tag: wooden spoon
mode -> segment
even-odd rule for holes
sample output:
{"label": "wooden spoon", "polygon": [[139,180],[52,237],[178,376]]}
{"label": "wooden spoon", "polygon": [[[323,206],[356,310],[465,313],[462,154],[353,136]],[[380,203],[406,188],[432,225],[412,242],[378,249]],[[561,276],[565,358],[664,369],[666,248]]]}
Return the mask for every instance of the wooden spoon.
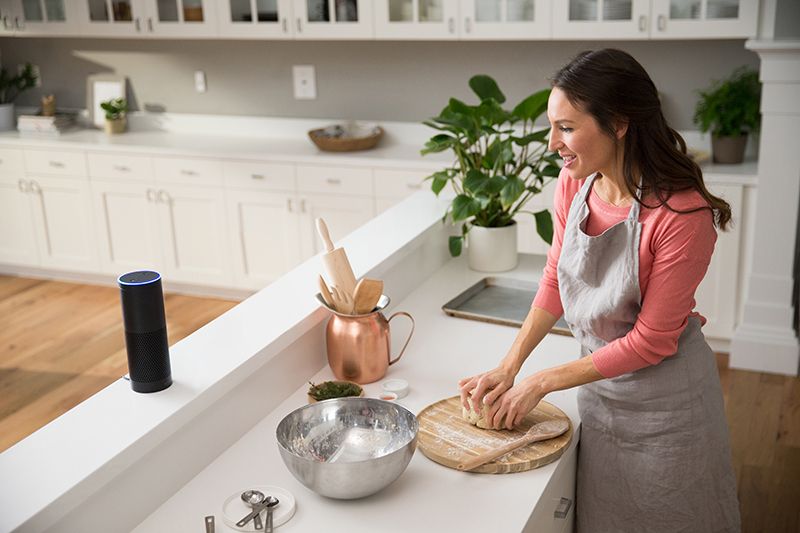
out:
{"label": "wooden spoon", "polygon": [[353,313],[353,300],[349,293],[335,285],[331,285],[331,294],[335,309],[340,313],[349,315]]}
{"label": "wooden spoon", "polygon": [[370,313],[375,307],[383,291],[383,281],[366,278],[362,278],[357,284],[354,291],[354,306],[353,311],[355,315]]}
{"label": "wooden spoon", "polygon": [[476,456],[457,465],[456,468],[463,471],[469,471],[498,458],[516,449],[531,443],[551,439],[559,436],[566,432],[569,428],[569,424],[567,420],[559,419],[557,420],[550,420],[533,425],[523,436],[516,440],[512,441],[505,445]]}
{"label": "wooden spoon", "polygon": [[329,307],[333,309],[336,309],[330,290],[327,285],[323,277],[319,274],[319,283],[320,293],[322,298]]}

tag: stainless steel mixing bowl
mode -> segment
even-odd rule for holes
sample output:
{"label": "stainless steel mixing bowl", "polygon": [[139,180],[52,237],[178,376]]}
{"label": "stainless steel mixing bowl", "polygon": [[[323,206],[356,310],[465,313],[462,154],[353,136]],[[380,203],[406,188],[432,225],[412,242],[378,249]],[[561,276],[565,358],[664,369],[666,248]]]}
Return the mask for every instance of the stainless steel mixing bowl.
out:
{"label": "stainless steel mixing bowl", "polygon": [[368,496],[388,486],[402,474],[412,457],[416,447],[418,422],[414,414],[398,404],[377,399],[348,397],[328,400],[304,406],[288,414],[278,425],[276,432],[277,440],[282,459],[294,476],[309,489],[324,496],[341,499],[353,499]]}

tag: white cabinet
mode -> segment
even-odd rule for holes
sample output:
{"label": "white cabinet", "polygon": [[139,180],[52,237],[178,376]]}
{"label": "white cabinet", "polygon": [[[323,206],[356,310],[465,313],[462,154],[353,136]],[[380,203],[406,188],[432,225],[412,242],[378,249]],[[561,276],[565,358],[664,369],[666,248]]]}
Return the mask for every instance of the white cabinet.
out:
{"label": "white cabinet", "polygon": [[459,0],[378,0],[375,4],[375,36],[380,39],[453,39],[458,36]]}
{"label": "white cabinet", "polygon": [[22,150],[0,149],[0,263],[20,265],[38,265],[37,243],[30,197],[29,184],[24,173]]}
{"label": "white cabinet", "polygon": [[220,37],[241,39],[254,38],[293,38],[295,25],[292,12],[292,0],[220,0],[218,6],[219,32]]}
{"label": "white cabinet", "polygon": [[0,19],[2,19],[3,33],[11,33],[18,36],[36,36],[45,35],[50,36],[75,35],[80,33],[80,23],[75,2],[67,0],[0,0]]}
{"label": "white cabinet", "polygon": [[215,37],[217,33],[217,9],[213,0],[76,0],[78,7],[78,15],[81,27],[85,34],[92,36],[125,37],[135,36],[146,37]]}
{"label": "white cabinet", "polygon": [[553,2],[553,39],[605,39],[740,38],[755,37],[757,29],[758,0],[565,0]]}
{"label": "white cabinet", "polygon": [[293,0],[293,15],[295,19],[295,38],[300,39],[370,39],[374,37],[373,18],[373,0]]}
{"label": "white cabinet", "polygon": [[538,501],[523,531],[525,533],[572,533],[575,519],[575,502],[577,463],[577,445],[572,445],[559,459],[561,471],[553,475]]}
{"label": "white cabinet", "polygon": [[340,196],[317,194],[307,194],[301,193],[299,206],[301,214],[300,231],[301,254],[304,260],[325,250],[318,236],[315,221],[319,217],[324,219],[333,238],[336,242],[369,221],[374,215],[373,199],[369,197]]}
{"label": "white cabinet", "polygon": [[421,189],[430,187],[430,182],[425,182],[424,179],[440,168],[427,170],[417,169],[374,168],[374,176],[376,207],[376,214],[379,214]]}
{"label": "white cabinet", "polygon": [[709,185],[709,189],[712,193],[725,199],[731,205],[733,224],[727,231],[719,231],[714,252],[708,270],[695,295],[697,311],[707,318],[707,322],[703,328],[704,334],[709,337],[724,338],[731,338],[736,325],[738,304],[737,297],[741,294],[738,285],[739,252],[742,234],[741,219],[743,200],[743,187],[736,185]]}

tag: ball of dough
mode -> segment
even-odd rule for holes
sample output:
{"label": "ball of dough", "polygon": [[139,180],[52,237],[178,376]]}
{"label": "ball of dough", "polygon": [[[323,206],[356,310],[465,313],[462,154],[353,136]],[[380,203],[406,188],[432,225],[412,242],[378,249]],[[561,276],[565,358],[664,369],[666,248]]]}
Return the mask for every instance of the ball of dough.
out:
{"label": "ball of dough", "polygon": [[489,421],[488,421],[490,406],[481,402],[481,407],[480,411],[477,411],[473,408],[471,403],[469,403],[469,409],[462,407],[462,417],[468,422],[482,429],[492,429]]}

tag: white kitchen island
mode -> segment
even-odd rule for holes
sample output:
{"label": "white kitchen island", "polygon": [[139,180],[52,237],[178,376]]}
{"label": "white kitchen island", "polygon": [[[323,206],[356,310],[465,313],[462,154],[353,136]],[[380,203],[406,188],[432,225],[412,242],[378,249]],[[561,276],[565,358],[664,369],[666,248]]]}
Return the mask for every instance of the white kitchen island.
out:
{"label": "white kitchen island", "polygon": [[[345,501],[322,498],[301,485],[282,464],[275,439],[275,428],[284,415],[306,403],[307,381],[333,377],[325,362],[324,327],[329,314],[314,300],[316,275],[323,269],[316,256],[216,320],[171,347],[174,386],[152,395],[134,394],[125,380],[120,380],[0,455],[0,531],[117,532],[203,532],[203,517],[215,514],[218,532],[233,531],[223,524],[221,506],[228,495],[253,485],[277,485],[290,491],[297,500],[296,514],[277,531],[300,532],[324,530],[357,532],[392,531],[569,531],[574,504],[564,519],[553,517],[562,497],[573,499],[575,451],[579,433],[575,390],[551,394],[545,398],[571,416],[576,437],[560,460],[535,470],[516,474],[496,475],[462,473],[436,464],[417,452],[403,475],[384,491],[361,500]],[[447,230],[439,223],[445,204],[423,191],[381,215],[343,241],[357,275],[385,279],[385,292],[393,300],[385,315],[401,309],[413,314],[417,328],[403,358],[386,375],[408,379],[412,390],[400,403],[416,413],[428,404],[457,393],[457,379],[489,368],[503,356],[518,329],[445,316],[440,306],[486,275],[467,269],[465,258],[450,259],[446,250]],[[571,360],[578,355],[578,344],[570,337],[549,335],[522,369],[524,374]],[[544,258],[525,255],[518,270],[500,275],[522,279],[539,279]],[[400,346],[409,328],[400,317],[392,323],[393,345]],[[367,396],[377,396],[381,382],[365,386]]]}

